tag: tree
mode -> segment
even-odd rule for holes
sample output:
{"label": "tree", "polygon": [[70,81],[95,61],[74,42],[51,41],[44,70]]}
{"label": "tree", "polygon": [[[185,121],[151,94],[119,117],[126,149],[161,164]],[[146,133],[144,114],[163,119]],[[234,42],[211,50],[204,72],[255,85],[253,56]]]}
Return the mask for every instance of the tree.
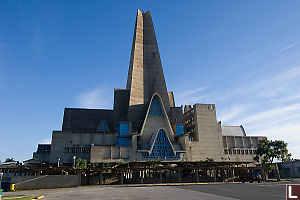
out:
{"label": "tree", "polygon": [[278,182],[280,180],[280,176],[277,164],[273,164],[275,158],[276,159],[283,162],[289,161],[291,157],[291,154],[288,154],[287,145],[288,144],[281,140],[270,141],[266,138],[262,138],[259,142],[257,152],[256,150],[256,155],[254,158],[255,161],[260,162],[264,166],[267,173],[269,173],[273,170],[275,170]]}
{"label": "tree", "polygon": [[17,162],[13,159],[15,158],[6,158],[5,162]]}
{"label": "tree", "polygon": [[76,162],[75,168],[80,169],[86,169],[87,167],[87,161],[83,159],[78,158]]}

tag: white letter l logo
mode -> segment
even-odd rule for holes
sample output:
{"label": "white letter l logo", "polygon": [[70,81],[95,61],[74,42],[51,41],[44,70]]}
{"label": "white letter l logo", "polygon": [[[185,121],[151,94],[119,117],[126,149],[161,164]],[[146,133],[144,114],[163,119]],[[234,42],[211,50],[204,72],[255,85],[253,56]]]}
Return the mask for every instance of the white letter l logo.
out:
{"label": "white letter l logo", "polygon": [[298,198],[298,196],[293,196],[292,193],[292,186],[288,186],[289,194],[288,198],[289,196],[289,198],[294,199]]}

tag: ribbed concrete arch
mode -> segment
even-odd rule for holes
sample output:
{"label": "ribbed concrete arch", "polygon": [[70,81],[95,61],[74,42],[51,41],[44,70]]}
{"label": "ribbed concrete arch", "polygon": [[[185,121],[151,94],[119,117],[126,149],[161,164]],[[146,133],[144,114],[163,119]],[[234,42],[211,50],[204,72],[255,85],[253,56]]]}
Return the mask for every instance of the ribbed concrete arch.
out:
{"label": "ribbed concrete arch", "polygon": [[[151,136],[155,132],[158,130],[163,129],[166,133],[171,142],[171,145],[175,135],[174,133],[169,120],[165,107],[161,98],[159,94],[157,93],[156,93],[152,95],[147,111],[143,124],[140,135],[142,135],[139,137],[143,138],[143,135],[146,134],[151,134],[145,137],[149,139],[143,141],[146,142],[149,144]],[[149,114],[151,105],[155,97],[157,98],[160,104],[163,114],[163,116],[159,117],[157,116],[151,117],[151,119],[156,120],[164,120],[165,123],[158,121],[160,123],[154,123],[154,125],[150,127],[146,127],[147,123],[149,120]],[[150,133],[149,130],[149,129],[152,130],[150,129],[155,130]],[[147,129],[148,133],[145,133],[146,129]]]}

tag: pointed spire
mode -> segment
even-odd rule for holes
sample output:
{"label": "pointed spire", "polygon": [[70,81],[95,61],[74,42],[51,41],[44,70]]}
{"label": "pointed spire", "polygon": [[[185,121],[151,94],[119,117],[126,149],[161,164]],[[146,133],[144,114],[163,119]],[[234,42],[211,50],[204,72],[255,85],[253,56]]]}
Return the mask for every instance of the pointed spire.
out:
{"label": "pointed spire", "polygon": [[130,95],[129,106],[144,104],[148,104],[151,98],[154,93],[158,93],[161,97],[164,105],[168,113],[170,108],[170,104],[167,91],[158,47],[151,15],[149,11],[143,13],[139,10],[137,10],[136,20],[132,48],[130,62],[126,89],[130,89]]}
{"label": "pointed spire", "polygon": [[142,12],[138,9],[137,12],[135,26],[132,46],[131,55],[128,74],[127,83],[126,89],[130,89],[130,96],[129,105],[144,104],[144,99],[143,95],[144,91],[144,86],[143,59],[143,16]]}

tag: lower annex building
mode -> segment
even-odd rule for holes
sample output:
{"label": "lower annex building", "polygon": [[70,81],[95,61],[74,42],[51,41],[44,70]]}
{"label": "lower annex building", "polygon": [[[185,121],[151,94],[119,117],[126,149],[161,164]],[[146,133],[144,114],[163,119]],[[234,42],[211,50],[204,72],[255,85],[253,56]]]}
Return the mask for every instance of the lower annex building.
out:
{"label": "lower annex building", "polygon": [[199,104],[176,107],[173,93],[167,90],[152,19],[149,11],[142,13],[139,9],[137,12],[132,47],[126,89],[115,89],[113,110],[95,109],[65,108],[62,127],[62,131],[53,131],[51,144],[39,144],[37,151],[33,153],[33,158],[41,162],[58,163],[73,163],[74,156],[94,162],[115,162],[142,161],[150,159],[160,159],[176,161],[198,161],[210,159],[216,161],[239,162],[252,162],[259,140],[263,137],[255,136],[247,136],[242,126],[222,126],[221,122],[217,122],[215,104]]}

